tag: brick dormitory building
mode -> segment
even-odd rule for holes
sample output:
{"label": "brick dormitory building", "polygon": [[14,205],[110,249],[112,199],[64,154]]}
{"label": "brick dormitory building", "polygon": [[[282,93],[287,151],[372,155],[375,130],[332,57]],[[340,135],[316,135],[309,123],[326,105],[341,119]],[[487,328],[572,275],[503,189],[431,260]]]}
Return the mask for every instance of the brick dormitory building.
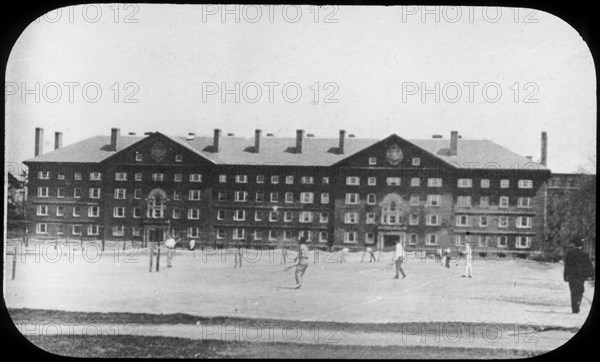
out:
{"label": "brick dormitory building", "polygon": [[221,244],[242,241],[270,245],[294,241],[303,234],[315,245],[392,247],[400,237],[409,245],[431,247],[459,244],[468,239],[475,245],[530,250],[538,250],[544,221],[544,192],[551,172],[546,168],[546,133],[542,132],[542,160],[537,163],[488,140],[466,140],[453,131],[449,140],[435,134],[432,139],[406,140],[395,134],[381,140],[357,138],[340,130],[338,138],[317,138],[298,129],[295,138],[279,138],[256,129],[254,138],[236,137],[216,129],[213,137],[197,137],[191,133],[183,138],[156,133],[121,135],[119,129],[112,129],[110,136],[96,136],[62,147],[62,133],[55,133],[55,150],[43,154],[43,129],[36,128],[35,157],[24,162],[28,168],[27,216],[30,236],[75,239],[138,240],[148,242],[163,241],[167,232],[174,232],[184,240],[195,239],[200,243]]}

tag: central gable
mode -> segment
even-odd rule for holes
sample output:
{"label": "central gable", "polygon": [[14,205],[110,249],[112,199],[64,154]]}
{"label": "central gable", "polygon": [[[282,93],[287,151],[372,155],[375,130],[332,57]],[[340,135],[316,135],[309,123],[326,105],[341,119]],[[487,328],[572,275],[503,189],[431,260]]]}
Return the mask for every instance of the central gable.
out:
{"label": "central gable", "polygon": [[337,162],[335,166],[342,167],[384,169],[405,169],[416,168],[439,169],[442,167],[450,167],[447,163],[424,149],[394,134],[372,145]]}
{"label": "central gable", "polygon": [[[214,164],[214,162],[199,154],[188,145],[156,131],[138,142],[133,144],[126,148],[118,151],[113,155],[104,160],[103,163],[109,161],[118,164],[159,165],[184,164],[205,165]],[[178,156],[182,160],[177,160]]]}

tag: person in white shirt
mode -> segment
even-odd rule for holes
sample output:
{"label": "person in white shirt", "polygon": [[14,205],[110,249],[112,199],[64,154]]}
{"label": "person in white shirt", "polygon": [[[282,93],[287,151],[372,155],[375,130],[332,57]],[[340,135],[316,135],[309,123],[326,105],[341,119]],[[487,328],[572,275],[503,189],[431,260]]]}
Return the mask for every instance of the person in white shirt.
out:
{"label": "person in white shirt", "polygon": [[400,238],[397,242],[394,256],[394,260],[396,268],[396,274],[394,278],[394,279],[398,279],[399,277],[399,273],[402,273],[403,279],[407,276],[406,275],[401,266],[405,258],[404,249],[402,245],[401,239]]}
{"label": "person in white shirt", "polygon": [[308,260],[309,259],[308,254],[309,251],[306,245],[306,239],[303,235],[298,241],[299,246],[298,251],[298,255],[294,262],[299,261],[296,265],[296,269],[295,274],[296,284],[295,289],[301,288],[302,284],[302,278],[305,272],[309,265]]}
{"label": "person in white shirt", "polygon": [[172,261],[174,250],[176,243],[175,238],[171,235],[169,235],[165,242],[165,245],[167,249],[167,267],[172,267]]}
{"label": "person in white shirt", "polygon": [[472,249],[469,243],[467,241],[465,244],[465,268],[464,273],[461,277],[467,277],[467,275],[470,279],[472,276],[472,268],[473,254]]}
{"label": "person in white shirt", "polygon": [[369,263],[370,262],[376,261],[375,255],[373,251],[372,247],[366,247],[365,251],[364,251],[362,256],[361,259],[361,263],[363,263],[365,255],[368,254],[370,255]]}

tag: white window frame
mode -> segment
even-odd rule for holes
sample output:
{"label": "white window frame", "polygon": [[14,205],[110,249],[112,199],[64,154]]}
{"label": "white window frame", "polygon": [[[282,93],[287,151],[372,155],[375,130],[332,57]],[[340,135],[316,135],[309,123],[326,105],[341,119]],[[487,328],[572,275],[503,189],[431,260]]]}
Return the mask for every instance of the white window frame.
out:
{"label": "white window frame", "polygon": [[36,234],[48,234],[48,224],[46,223],[37,223],[36,226]]}
{"label": "white window frame", "polygon": [[[519,197],[518,200],[518,207],[521,208],[531,208],[532,206],[532,198],[530,197]],[[528,202],[525,202],[526,201]]]}
{"label": "white window frame", "polygon": [[346,193],[345,196],[345,204],[350,205],[355,205],[359,204],[360,200],[360,195],[357,193]]}
{"label": "white window frame", "polygon": [[328,223],[329,221],[329,213],[327,212],[320,212],[319,217],[319,222],[322,223]]}
{"label": "white window frame", "polygon": [[323,243],[327,242],[328,236],[328,232],[326,231],[319,231],[319,237],[318,241],[322,243]]}
{"label": "white window frame", "polygon": [[370,164],[368,165],[376,165],[377,163],[377,158],[375,157],[369,157],[368,163]]}
{"label": "white window frame", "polygon": [[[100,199],[101,197],[101,189],[99,188],[90,188],[89,191],[89,198],[92,199]],[[95,194],[95,191],[97,191],[97,196],[93,195]]]}
{"label": "white window frame", "polygon": [[358,240],[357,232],[353,231],[348,231],[344,233],[344,237],[343,242],[346,244],[355,244],[359,241]]}
{"label": "white window frame", "polygon": [[179,154],[176,154],[175,157],[175,162],[183,162],[183,155]]}
{"label": "white window frame", "polygon": [[134,199],[141,199],[142,197],[142,189],[138,188],[136,189],[134,189]]}
{"label": "white window frame", "polygon": [[302,176],[301,179],[301,184],[314,184],[314,177],[312,176]]}
{"label": "white window frame", "polygon": [[188,227],[188,229],[187,236],[190,238],[198,238],[200,234],[199,232],[200,228],[198,227]]}
{"label": "white window frame", "polygon": [[[425,241],[426,245],[438,245],[439,243],[439,238],[438,234],[426,234]],[[434,241],[432,244],[431,240],[433,237]]]}
{"label": "white window frame", "polygon": [[152,173],[152,181],[155,182],[163,182],[164,180],[164,174],[162,173]]}
{"label": "white window frame", "polygon": [[300,202],[303,204],[310,204],[314,203],[314,193],[312,192],[302,192],[300,195]]}
{"label": "white window frame", "polygon": [[420,187],[420,183],[421,179],[419,178],[411,178],[411,187]]}
{"label": "white window frame", "polygon": [[143,155],[141,153],[137,152],[135,156],[135,160],[136,162],[140,162],[143,161]]}
{"label": "white window frame", "polygon": [[358,212],[345,212],[344,215],[344,223],[347,224],[358,224],[359,220],[359,217]]}
{"label": "white window frame", "polygon": [[321,193],[321,198],[320,196],[321,202],[321,204],[329,204],[330,199],[329,197],[329,193]]}
{"label": "white window frame", "polygon": [[190,220],[196,220],[200,219],[200,209],[198,208],[189,208],[187,218]]}
{"label": "white window frame", "polygon": [[271,178],[271,184],[279,184],[279,176],[277,175],[272,175]]}
{"label": "white window frame", "polygon": [[270,198],[269,198],[271,203],[275,203],[279,202],[279,193],[277,192],[271,192],[270,194]]}
{"label": "white window frame", "polygon": [[[515,240],[515,248],[520,249],[526,249],[531,247],[531,236],[517,236]],[[525,245],[522,245],[522,241],[525,240]]]}
{"label": "white window frame", "polygon": [[509,179],[501,179],[500,182],[500,188],[509,188],[510,184],[510,183]]}
{"label": "white window frame", "polygon": [[82,189],[78,187],[76,187],[75,189],[74,187],[73,193],[73,197],[76,198],[81,198],[82,193]]}
{"label": "white window frame", "polygon": [[366,224],[376,224],[376,213],[374,212],[368,212],[366,215]]}
{"label": "white window frame", "polygon": [[360,177],[356,176],[347,176],[346,179],[346,185],[355,186],[361,185],[360,184]]}
{"label": "white window frame", "polygon": [[401,186],[401,177],[387,177],[386,180],[386,185],[389,186]]}
{"label": "white window frame", "polygon": [[[440,215],[434,214],[430,214],[428,215],[427,216],[427,225],[432,226],[440,226],[441,224],[441,219]],[[434,220],[435,218],[435,222]]]}
{"label": "white window frame", "polygon": [[135,181],[137,182],[141,182],[143,179],[143,174],[141,173],[135,173]]}
{"label": "white window frame", "polygon": [[[482,208],[489,208],[490,205],[489,200],[489,196],[480,196],[479,207]],[[484,201],[485,199],[485,203]]]}
{"label": "white window frame", "polygon": [[[426,206],[431,207],[437,207],[441,206],[441,195],[439,194],[429,194],[428,193],[427,198]],[[435,203],[434,201],[435,199]]]}
{"label": "white window frame", "polygon": [[442,178],[428,178],[428,187],[442,187],[443,181],[442,183]]}
{"label": "white window frame", "polygon": [[79,206],[74,206],[72,210],[72,216],[75,217],[79,217],[81,216],[81,212],[79,211],[81,211]]}
{"label": "white window frame", "polygon": [[49,180],[50,178],[50,172],[48,171],[39,171],[38,174],[38,179],[43,180]]}
{"label": "white window frame", "polygon": [[[510,201],[509,197],[507,196],[500,196],[499,201],[499,208],[508,208],[510,205],[509,201]],[[507,202],[504,202],[505,201]]]}
{"label": "white window frame", "polygon": [[490,186],[490,180],[488,179],[481,179],[480,184],[480,188],[489,188]]}
{"label": "white window frame", "polygon": [[[132,217],[135,218],[141,218],[141,213],[142,215],[141,208],[139,207],[133,207],[132,210]],[[136,212],[137,210],[137,214]]]}
{"label": "white window frame", "polygon": [[125,229],[123,225],[115,225],[114,227],[113,225],[112,232],[113,236],[124,236],[125,230]]}
{"label": "white window frame", "polygon": [[375,242],[375,234],[372,232],[368,232],[366,233],[365,234],[365,244],[374,244]]}
{"label": "white window frame", "polygon": [[313,221],[313,213],[310,211],[301,211],[299,215],[299,222],[302,223],[312,223]]}
{"label": "white window frame", "polygon": [[279,215],[278,211],[270,211],[269,214],[269,222],[277,222],[278,220],[278,215]]}
{"label": "white window frame", "polygon": [[174,190],[173,193],[173,200],[181,200],[181,192],[178,190]]}
{"label": "white window frame", "polygon": [[472,200],[471,196],[463,195],[459,196],[457,196],[457,206],[462,207],[471,207],[472,205]]}
{"label": "white window frame", "polygon": [[173,208],[172,215],[173,219],[180,219],[181,217],[181,209],[176,207],[177,208]]}
{"label": "white window frame", "polygon": [[533,187],[533,180],[525,179],[522,179],[518,180],[518,188],[523,189],[532,189]]}
{"label": "white window frame", "polygon": [[473,184],[473,180],[469,178],[459,178],[457,182],[457,187],[460,188],[472,188]]}
{"label": "white window frame", "polygon": [[[100,207],[98,206],[89,206],[88,209],[88,217],[100,217]],[[95,211],[97,212],[94,212]]]}
{"label": "white window frame", "polygon": [[368,177],[367,181],[368,186],[376,186],[377,182],[376,183],[377,179],[376,177]]}
{"label": "white window frame", "polygon": [[256,192],[255,195],[255,202],[263,202],[265,201],[264,192]]}
{"label": "white window frame", "polygon": [[60,205],[58,207],[57,205],[56,211],[56,215],[57,217],[61,217],[65,215],[64,211],[65,209],[65,207]]}
{"label": "white window frame", "polygon": [[[72,225],[71,230],[71,235],[80,235],[82,234],[81,225]],[[76,228],[80,229],[77,232]]]}
{"label": "white window frame", "polygon": [[263,221],[264,217],[264,212],[261,210],[256,210],[255,213],[254,221]]}
{"label": "white window frame", "polygon": [[285,192],[284,197],[284,202],[287,203],[293,203],[294,201],[294,193],[292,192]]}
{"label": "white window frame", "polygon": [[225,174],[220,174],[219,177],[219,183],[226,183],[227,181],[227,175]]}
{"label": "white window frame", "polygon": [[102,179],[101,174],[100,172],[91,172],[89,178],[90,176],[90,180],[95,181],[100,181]]}
{"label": "white window frame", "polygon": [[121,206],[115,206],[113,209],[113,217],[116,218],[125,218],[125,207]]}
{"label": "white window frame", "polygon": [[235,191],[234,196],[234,201],[237,202],[247,202],[248,194],[248,192],[246,191]]}
{"label": "white window frame", "polygon": [[284,211],[284,217],[283,221],[286,222],[292,222],[293,220],[293,215],[292,211]]}
{"label": "white window frame", "polygon": [[329,177],[322,177],[322,184],[329,184]]}
{"label": "white window frame", "polygon": [[117,199],[122,200],[126,199],[126,189],[122,188],[116,188],[114,191],[114,199]]}
{"label": "white window frame", "polygon": [[[470,219],[468,215],[456,215],[456,226],[463,227],[468,227],[470,224]],[[463,224],[463,217],[465,221]]]}
{"label": "white window frame", "polygon": [[265,180],[265,176],[261,174],[262,175],[257,175],[256,178],[256,183],[259,184],[264,184]]}
{"label": "white window frame", "polygon": [[532,218],[528,216],[518,216],[516,222],[516,227],[519,228],[528,228],[528,229],[532,227]]}
{"label": "white window frame", "polygon": [[49,192],[48,194],[49,188],[50,187],[45,186],[43,187],[38,187],[37,197],[49,197]]}
{"label": "white window frame", "polygon": [[[508,228],[509,224],[509,220],[508,216],[499,216],[498,223],[498,227],[501,228]],[[502,222],[505,221],[505,223]]]}
{"label": "white window frame", "polygon": [[367,194],[367,204],[370,205],[375,205],[376,203],[376,194],[374,193],[371,193]]}
{"label": "white window frame", "polygon": [[500,248],[507,248],[508,246],[508,236],[497,236],[497,247]]}
{"label": "white window frame", "polygon": [[195,189],[190,189],[188,193],[188,200],[193,201],[200,201],[201,199],[201,190]]}
{"label": "white window frame", "polygon": [[236,175],[235,176],[235,182],[238,183],[248,183],[248,175],[246,174],[238,174]]}
{"label": "white window frame", "polygon": [[125,172],[115,172],[115,181],[127,181],[127,173]]}
{"label": "white window frame", "polygon": [[181,173],[178,173],[174,174],[174,182],[182,182],[183,176]]}
{"label": "white window frame", "polygon": [[409,217],[409,225],[418,225],[419,223],[419,215],[415,214],[410,214]]}
{"label": "white window frame", "polygon": [[245,221],[246,219],[246,210],[244,210],[236,209],[235,211],[234,209],[233,220],[236,221]]}
{"label": "white window frame", "polygon": [[64,198],[65,196],[65,188],[63,187],[57,187],[57,198]]}
{"label": "white window frame", "polygon": [[226,210],[220,209],[218,210],[217,211],[217,220],[225,220],[226,216]]}
{"label": "white window frame", "polygon": [[91,236],[95,236],[99,235],[99,226],[97,225],[88,225],[87,231],[87,235]]}
{"label": "white window frame", "polygon": [[[488,216],[484,215],[481,215],[479,219],[479,227],[484,228],[489,226],[489,221]],[[485,223],[484,221],[485,219]]]}
{"label": "white window frame", "polygon": [[48,205],[37,205],[36,211],[36,215],[39,216],[48,216],[48,213],[49,209]]}
{"label": "white window frame", "polygon": [[411,194],[410,197],[410,205],[413,206],[419,206],[420,204],[420,195],[418,194]]}
{"label": "white window frame", "polygon": [[294,184],[294,176],[292,175],[287,175],[285,179],[285,183],[288,184]]}
{"label": "white window frame", "polygon": [[420,166],[420,160],[421,162],[420,157],[413,157],[412,160],[412,166]]}
{"label": "white window frame", "polygon": [[82,173],[80,172],[75,172],[74,175],[74,179],[77,180],[77,181],[82,180]]}

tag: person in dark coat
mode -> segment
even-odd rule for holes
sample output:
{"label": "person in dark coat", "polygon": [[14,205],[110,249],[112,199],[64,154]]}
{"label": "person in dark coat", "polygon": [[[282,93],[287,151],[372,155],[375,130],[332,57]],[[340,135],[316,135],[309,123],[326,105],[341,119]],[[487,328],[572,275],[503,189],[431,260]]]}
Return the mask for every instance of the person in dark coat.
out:
{"label": "person in dark coat", "polygon": [[584,283],[593,273],[593,267],[590,258],[587,253],[582,250],[582,239],[573,239],[571,241],[572,249],[566,254],[564,262],[564,280],[569,283],[569,285],[571,296],[572,313],[579,313],[580,309],[580,306],[584,291]]}

